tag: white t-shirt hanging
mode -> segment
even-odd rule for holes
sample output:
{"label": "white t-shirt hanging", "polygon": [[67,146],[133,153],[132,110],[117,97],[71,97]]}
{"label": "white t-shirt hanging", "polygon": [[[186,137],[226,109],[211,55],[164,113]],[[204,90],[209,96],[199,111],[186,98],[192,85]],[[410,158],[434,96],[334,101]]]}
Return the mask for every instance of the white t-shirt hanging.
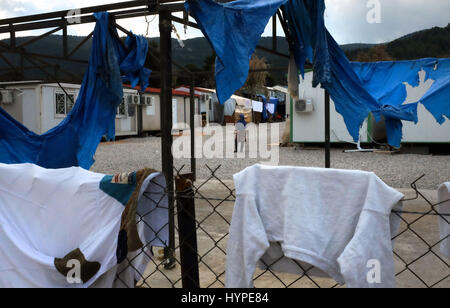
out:
{"label": "white t-shirt hanging", "polygon": [[267,111],[271,114],[274,114],[275,110],[275,105],[271,103],[267,103],[266,106]]}
{"label": "white t-shirt hanging", "polygon": [[253,109],[254,112],[258,112],[262,113],[263,111],[263,103],[258,101],[252,101],[252,105]]}
{"label": "white t-shirt hanging", "polygon": [[[236,201],[231,225],[227,251],[226,274],[226,287],[232,288],[253,287],[253,277],[258,261],[263,260],[267,264],[279,257],[280,251],[287,258],[313,265],[341,284],[346,283],[348,287],[395,287],[394,266],[391,237],[391,211],[404,196],[385,184],[373,173],[358,171],[311,168],[285,167],[274,167],[255,165],[244,170],[234,176],[236,191]],[[371,276],[372,265],[379,275]],[[294,262],[283,265],[288,267],[297,266]]]}
{"label": "white t-shirt hanging", "polygon": [[[118,233],[121,227],[121,217],[125,207],[119,201],[100,189],[100,183],[105,175],[88,171],[77,167],[62,169],[46,169],[30,164],[10,165],[0,164],[0,287],[79,288],[89,287],[101,276],[117,266]],[[140,233],[142,241],[150,246],[164,246],[168,239],[167,220],[167,198],[161,198],[165,185],[164,177],[156,172],[146,178],[139,192],[138,213],[147,213],[138,229],[145,223],[149,228]],[[63,258],[75,249],[79,249],[87,261],[100,263],[100,268],[92,278],[80,284],[70,283],[55,267],[55,258]],[[153,199],[144,197],[144,195],[159,194],[155,199],[162,201],[157,205]],[[147,264],[133,264],[140,269]]]}

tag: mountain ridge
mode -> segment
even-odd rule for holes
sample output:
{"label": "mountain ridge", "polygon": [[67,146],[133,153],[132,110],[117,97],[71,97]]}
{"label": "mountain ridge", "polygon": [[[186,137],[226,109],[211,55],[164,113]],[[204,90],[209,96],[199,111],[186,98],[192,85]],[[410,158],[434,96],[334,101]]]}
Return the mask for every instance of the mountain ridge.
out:
{"label": "mountain ridge", "polygon": [[[363,54],[364,61],[379,60],[406,60],[429,57],[450,57],[450,24],[446,27],[434,27],[409,34],[387,43],[381,44],[373,44],[357,43],[341,45],[341,47],[346,53],[350,60],[357,60]],[[180,45],[176,39],[172,39],[173,47],[173,58],[176,63],[201,71],[205,64],[212,55],[213,51],[205,37],[184,40],[184,49]],[[62,37],[58,35],[51,35],[28,46],[27,50],[32,53],[42,53],[52,56],[61,56],[62,50]],[[257,56],[265,58],[269,65],[273,67],[288,67],[288,59],[257,49],[255,53]],[[82,76],[87,66],[83,64],[56,60],[51,62],[57,64],[62,68],[74,74]],[[92,42],[90,40],[84,44],[71,58],[88,61]],[[285,37],[277,37],[278,52],[288,55],[288,44]],[[69,51],[77,46],[85,37],[81,36],[68,36]],[[275,83],[284,84],[286,72],[272,72],[271,77]],[[29,70],[25,79],[29,80],[36,79],[44,79],[42,71],[34,70]],[[20,58],[16,55],[5,53],[6,58],[15,66],[20,66]],[[272,48],[272,37],[262,37],[258,45],[268,48]],[[0,80],[12,80],[22,77],[10,73],[0,73]],[[378,52],[376,56],[371,55],[371,50],[378,48],[382,45],[384,50],[381,57]],[[148,38],[150,44],[157,48],[160,38]],[[17,46],[33,37],[18,37],[16,40]],[[158,60],[151,62],[150,68],[158,71]],[[7,68],[5,61],[0,59],[0,68]],[[67,81],[65,75],[60,74],[61,81]],[[1,41],[8,44],[9,38]]]}

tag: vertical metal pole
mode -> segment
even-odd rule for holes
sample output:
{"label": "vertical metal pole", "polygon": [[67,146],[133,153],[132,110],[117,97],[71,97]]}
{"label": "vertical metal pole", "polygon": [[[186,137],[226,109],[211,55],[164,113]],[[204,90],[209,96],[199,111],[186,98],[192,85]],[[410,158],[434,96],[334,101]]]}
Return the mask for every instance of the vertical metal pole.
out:
{"label": "vertical metal pole", "polygon": [[22,80],[26,79],[25,78],[24,63],[24,57],[22,53],[20,56],[20,75]]}
{"label": "vertical metal pole", "polygon": [[194,174],[178,175],[176,181],[177,203],[178,227],[180,247],[180,260],[181,266],[182,286],[186,289],[200,288],[197,240],[196,218],[195,207],[194,192],[192,184],[194,178]]}
{"label": "vertical metal pole", "polygon": [[191,172],[194,176],[194,179],[196,179],[196,168],[195,147],[195,88],[194,86],[195,80],[193,75],[192,78],[190,88],[190,115],[191,137]]}
{"label": "vertical metal pole", "polygon": [[166,178],[167,183],[169,206],[169,246],[165,251],[165,256],[167,259],[166,268],[171,268],[175,263],[174,255],[175,245],[174,202],[174,192],[173,163],[172,146],[173,142],[172,129],[173,124],[172,115],[172,68],[171,55],[172,51],[171,40],[171,29],[170,13],[166,11],[161,11],[159,15],[160,44],[161,98],[160,102],[161,106],[161,139],[162,145],[162,171]]}
{"label": "vertical metal pole", "polygon": [[277,14],[275,14],[272,19],[272,27],[273,29],[272,34],[272,46],[274,51],[277,51]]}
{"label": "vertical metal pole", "polygon": [[330,135],[331,137],[330,126],[330,97],[328,91],[325,91],[325,168],[331,168],[331,160],[330,156],[331,142]]}
{"label": "vertical metal pole", "polygon": [[13,31],[13,26],[14,25],[10,24],[11,31],[10,32],[10,46],[12,49],[16,48],[16,37],[14,29]]}
{"label": "vertical metal pole", "polygon": [[63,38],[63,57],[66,58],[68,57],[68,41],[67,24],[66,20],[63,16],[62,21],[64,23],[63,30],[62,28],[63,35],[62,40]]}
{"label": "vertical metal pole", "polygon": [[142,136],[143,132],[143,108],[146,108],[144,104],[145,104],[145,96],[144,98],[145,89],[141,89],[140,94],[139,92],[141,104],[136,106],[137,110],[137,122],[138,132],[138,136]]}

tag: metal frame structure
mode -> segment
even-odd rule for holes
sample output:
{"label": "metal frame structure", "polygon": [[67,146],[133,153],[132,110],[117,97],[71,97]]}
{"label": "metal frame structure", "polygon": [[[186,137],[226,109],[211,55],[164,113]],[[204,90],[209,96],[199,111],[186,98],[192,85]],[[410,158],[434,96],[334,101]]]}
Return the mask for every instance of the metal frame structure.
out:
{"label": "metal frame structure", "polygon": [[[168,268],[173,262],[173,253],[175,240],[174,223],[175,203],[174,189],[169,189],[174,187],[174,163],[171,150],[173,141],[172,130],[172,76],[181,72],[190,75],[192,79],[190,87],[191,113],[190,111],[192,153],[191,164],[191,174],[195,180],[196,162],[194,156],[195,145],[194,120],[194,85],[196,74],[172,60],[172,44],[171,35],[173,28],[173,22],[180,23],[193,28],[199,28],[196,23],[189,21],[187,13],[184,8],[185,1],[175,0],[135,0],[123,2],[82,8],[77,10],[66,10],[0,20],[0,34],[9,33],[9,44],[0,41],[0,60],[6,63],[10,71],[18,72],[24,80],[26,71],[38,69],[46,74],[48,82],[56,82],[65,91],[61,85],[58,77],[60,73],[70,77],[74,81],[81,82],[83,77],[64,70],[57,64],[53,64],[48,61],[64,61],[87,64],[87,60],[77,59],[74,55],[93,35],[93,31],[76,46],[70,50],[68,44],[68,27],[95,22],[93,14],[97,12],[108,11],[111,17],[111,28],[115,27],[127,35],[131,33],[118,24],[118,20],[159,14],[160,49],[160,72],[153,72],[153,77],[159,76],[161,83],[161,126],[162,148],[162,171],[166,177],[169,190],[170,233],[170,246],[166,253],[168,257]],[[26,47],[61,30],[62,32],[62,49],[59,56],[29,52]],[[290,56],[279,52],[277,44],[277,23],[279,19],[291,50],[292,44],[287,24],[280,9],[273,19],[272,49],[257,45],[257,49],[285,58]],[[326,150],[326,167],[330,168],[330,133],[329,94],[325,100],[326,106],[326,134],[325,138]],[[43,34],[32,38],[17,45],[17,32],[50,29]],[[20,56],[20,63],[19,68],[5,57],[3,53],[12,53]],[[184,18],[179,18],[172,14],[178,12],[184,12]],[[270,68],[266,71],[277,70],[287,70],[287,68]],[[178,67],[179,71],[174,72],[173,67]],[[231,2],[228,0],[223,0],[219,2]],[[150,47],[150,54],[154,51]],[[198,281],[193,283],[198,286]]]}

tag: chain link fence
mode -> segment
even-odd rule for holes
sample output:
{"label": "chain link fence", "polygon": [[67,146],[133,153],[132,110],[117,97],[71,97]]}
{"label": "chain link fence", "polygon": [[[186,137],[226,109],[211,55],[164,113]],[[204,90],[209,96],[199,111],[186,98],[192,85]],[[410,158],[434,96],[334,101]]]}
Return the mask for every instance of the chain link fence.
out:
{"label": "chain link fence", "polygon": [[[225,284],[226,249],[235,199],[234,183],[230,180],[221,180],[217,174],[221,166],[214,168],[204,166],[210,174],[208,178],[194,182],[192,175],[181,175],[183,168],[175,170],[176,192],[166,191],[161,196],[148,196],[158,205],[165,195],[174,194],[175,202],[174,208],[175,216],[175,243],[167,245],[166,249],[146,247],[137,254],[135,258],[142,254],[149,258],[153,255],[147,251],[153,251],[154,255],[144,272],[133,266],[134,259],[129,259],[118,274],[117,280],[120,281],[120,274],[130,270],[136,271],[136,286],[141,288],[180,287],[224,288]],[[440,244],[449,238],[440,239],[439,224],[449,224],[449,214],[441,214],[440,207],[449,201],[437,203],[435,192],[421,191],[419,187],[421,178],[411,184],[411,189],[402,191],[405,195],[403,210],[394,212],[400,218],[401,222],[398,233],[393,239],[395,243],[394,254],[398,287],[422,287],[426,288],[443,287],[450,287],[450,260],[440,253]],[[298,274],[287,274],[276,271],[277,265],[285,258],[281,257],[270,264],[258,267],[254,276],[255,288],[332,288],[341,287],[332,278],[323,277],[317,269],[292,260],[298,265]],[[140,216],[139,221],[143,222],[144,217]],[[151,230],[157,235],[159,230]],[[152,212],[143,215],[153,215]],[[148,224],[145,228],[152,228]],[[123,282],[123,286],[128,286]]]}

